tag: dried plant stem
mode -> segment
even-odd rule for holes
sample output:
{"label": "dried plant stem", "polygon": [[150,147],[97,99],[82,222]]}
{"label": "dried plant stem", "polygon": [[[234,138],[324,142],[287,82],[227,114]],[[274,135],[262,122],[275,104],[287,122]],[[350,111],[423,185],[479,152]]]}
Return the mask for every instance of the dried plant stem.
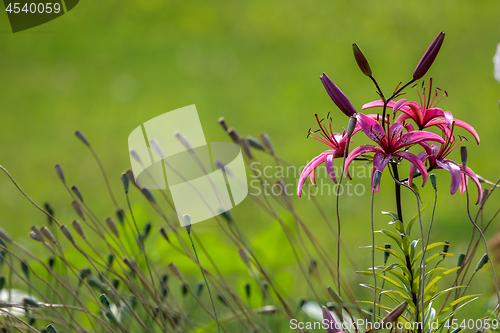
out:
{"label": "dried plant stem", "polygon": [[120,207],[119,206],[114,195],[105,170],[103,165],[100,159],[95,151],[90,144],[87,146],[92,154],[98,165],[105,181],[107,189],[112,200],[116,208]]}
{"label": "dried plant stem", "polygon": [[220,333],[220,324],[217,315],[216,309],[213,300],[211,292],[210,287],[207,280],[205,275],[204,270],[199,261],[198,257],[194,243],[192,239],[190,230],[191,226],[189,226],[187,230],[187,233],[191,242],[194,253],[195,254],[196,260],[199,266],[207,288],[211,302],[217,325],[218,332]]}
{"label": "dried plant stem", "polygon": [[57,220],[50,214],[45,210],[42,208],[37,204],[23,191],[15,180],[8,171],[7,169],[0,165],[0,169],[4,171],[16,187],[36,208],[45,214],[49,217],[59,226],[60,226]]}
{"label": "dried plant stem", "polygon": [[489,260],[494,280],[495,289],[497,297],[497,305],[495,309],[495,312],[499,310],[500,308],[500,296],[498,284],[496,275],[493,263],[490,256],[486,240],[482,230],[479,227],[472,218],[470,212],[470,200],[469,195],[468,188],[466,185],[467,210],[468,216],[471,222],[478,231],[483,241],[485,249],[485,251]]}

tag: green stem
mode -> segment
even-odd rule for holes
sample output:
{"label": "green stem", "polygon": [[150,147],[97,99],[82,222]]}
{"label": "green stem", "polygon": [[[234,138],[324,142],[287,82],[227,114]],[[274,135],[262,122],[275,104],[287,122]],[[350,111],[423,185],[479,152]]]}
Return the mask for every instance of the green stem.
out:
{"label": "green stem", "polygon": [[190,225],[187,229],[186,227],[187,232],[193,248],[193,250],[195,254],[196,260],[199,266],[204,279],[204,281],[207,287],[215,317],[217,325],[218,331],[220,333],[220,326],[217,314],[212,296],[210,288],[202,267],[199,261],[196,249],[193,241],[191,235],[190,229]]}

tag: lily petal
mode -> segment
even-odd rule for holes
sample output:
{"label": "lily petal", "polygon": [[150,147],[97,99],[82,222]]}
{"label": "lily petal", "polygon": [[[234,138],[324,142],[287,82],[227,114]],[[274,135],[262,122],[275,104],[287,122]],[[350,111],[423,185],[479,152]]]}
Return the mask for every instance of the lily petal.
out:
{"label": "lily petal", "polygon": [[374,155],[373,162],[373,172],[372,177],[371,186],[375,193],[377,193],[379,189],[380,183],[379,181],[377,185],[374,189],[373,184],[373,176],[377,170],[378,171],[383,172],[383,171],[389,162],[391,158],[391,155],[383,152],[378,152]]}
{"label": "lily petal", "polygon": [[[410,170],[408,180],[409,186],[413,185],[412,184],[413,179],[414,175],[417,170],[417,166],[414,164],[410,164]],[[416,156],[423,162],[429,158],[429,155],[425,152],[421,152]]]}
{"label": "lily petal", "polygon": [[394,102],[393,109],[393,114],[394,114],[403,106],[404,106],[407,100],[405,99],[402,99],[398,100],[395,104]]}
{"label": "lily petal", "polygon": [[298,196],[301,197],[302,191],[305,181],[311,172],[319,165],[324,162],[325,158],[327,154],[334,154],[336,150],[329,150],[327,151],[322,153],[316,157],[314,158],[306,165],[299,178],[297,193]]}
{"label": "lily petal", "polygon": [[387,140],[385,131],[381,125],[375,120],[363,114],[359,113],[358,112],[357,117],[362,129],[367,136],[376,143],[383,147],[387,147]]}
{"label": "lily petal", "polygon": [[332,155],[327,155],[325,159],[325,164],[327,172],[332,181],[336,184],[337,184],[337,181],[334,168],[334,156]]}
{"label": "lily petal", "polygon": [[440,117],[445,117],[445,115],[442,109],[438,108],[432,108],[425,110],[425,114],[423,120],[423,122],[424,124],[433,119]]}
{"label": "lily petal", "polygon": [[464,172],[463,167],[464,166],[460,166],[461,170],[465,173],[465,175],[471,178],[475,183],[477,187],[478,191],[478,198],[476,204],[476,205],[480,203],[482,199],[482,188],[480,183],[478,179],[476,174],[468,167],[466,165],[465,170]]}
{"label": "lily petal", "polygon": [[344,169],[345,174],[347,178],[351,179],[349,173],[349,166],[352,161],[357,157],[363,154],[371,152],[382,152],[384,151],[380,148],[376,146],[372,145],[363,145],[353,149],[346,159]]}
{"label": "lily petal", "polygon": [[322,309],[324,321],[327,321],[328,324],[325,326],[327,326],[326,331],[328,333],[338,333],[339,331],[337,328],[336,322],[335,321],[330,311],[324,306],[322,306]]}
{"label": "lily petal", "polygon": [[450,193],[453,194],[458,190],[462,180],[462,173],[459,166],[454,162],[449,160],[443,159],[442,161],[438,160],[436,162],[437,166],[441,168],[450,172],[451,178],[451,182]]}
{"label": "lily petal", "polygon": [[395,150],[414,144],[424,141],[434,141],[438,142],[442,144],[445,142],[439,135],[429,132],[425,131],[412,131],[414,132],[403,133],[400,137],[394,144],[393,150]]}
{"label": "lily petal", "polygon": [[423,182],[422,186],[424,186],[426,183],[428,179],[428,174],[426,169],[423,163],[417,156],[412,153],[407,152],[403,151],[399,151],[393,154],[396,156],[398,156],[403,158],[409,161],[410,163],[415,165],[422,175]]}
{"label": "lily petal", "polygon": [[[375,101],[374,101],[364,104],[362,107],[363,110],[370,108],[377,107],[382,107],[384,106],[384,102],[381,100],[377,100]],[[387,106],[392,108],[396,102],[392,101],[390,101]]]}
{"label": "lily petal", "polygon": [[[472,126],[467,123],[463,121],[458,119],[453,120],[456,126],[463,128],[468,131],[473,135],[479,145],[480,141],[480,140],[478,135],[476,131]],[[428,127],[438,125],[446,124],[446,120],[444,119],[433,119],[427,123],[425,127]]]}

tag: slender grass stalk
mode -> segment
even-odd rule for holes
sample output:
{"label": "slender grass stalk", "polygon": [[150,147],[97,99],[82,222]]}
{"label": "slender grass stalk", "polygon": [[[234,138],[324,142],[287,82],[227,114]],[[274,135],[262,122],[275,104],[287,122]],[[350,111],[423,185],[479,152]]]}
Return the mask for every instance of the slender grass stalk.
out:
{"label": "slender grass stalk", "polygon": [[193,241],[191,235],[191,226],[190,217],[185,215],[184,217],[185,223],[188,219],[190,224],[186,224],[186,230],[192,245],[193,250],[197,261],[199,266],[207,288],[211,302],[217,325],[217,329],[219,333],[220,333],[220,324],[218,318],[217,313],[209,285],[205,275],[204,270],[199,261],[196,249]]}
{"label": "slender grass stalk", "polygon": [[373,315],[373,323],[375,323],[376,319],[376,315],[377,295],[378,297],[377,288],[377,279],[375,269],[375,237],[374,220],[374,216],[373,212],[374,208],[374,198],[375,192],[376,191],[372,190],[371,201],[371,221],[372,243],[372,270],[374,282],[374,294]]}

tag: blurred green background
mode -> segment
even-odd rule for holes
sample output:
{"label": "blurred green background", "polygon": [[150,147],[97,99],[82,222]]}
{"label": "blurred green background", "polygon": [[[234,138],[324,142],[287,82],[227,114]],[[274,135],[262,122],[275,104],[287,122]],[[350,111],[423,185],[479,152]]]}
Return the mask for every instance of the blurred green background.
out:
{"label": "blurred green background", "polygon": [[[356,41],[369,60],[375,76],[388,95],[400,81],[407,81],[424,51],[440,30],[447,34],[438,58],[426,77],[433,77],[436,85],[450,94],[438,105],[475,127],[482,140],[478,147],[465,131],[458,132],[469,138],[469,164],[475,172],[493,181],[500,176],[498,146],[500,84],[494,80],[492,58],[500,38],[500,3],[496,1],[316,1],[165,1],[159,0],[109,1],[83,1],[71,12],[49,23],[20,33],[11,33],[6,14],[0,14],[0,164],[8,169],[28,194],[38,203],[51,202],[61,222],[68,223],[76,217],[69,204],[71,200],[56,176],[52,165],[61,163],[70,184],[78,184],[86,200],[102,218],[115,214],[101,176],[89,152],[72,134],[78,129],[84,132],[102,159],[121,204],[125,205],[119,174],[130,166],[127,143],[129,132],[150,118],[187,105],[196,104],[208,141],[229,141],[216,121],[221,116],[242,135],[269,134],[279,155],[293,165],[301,166],[326,148],[321,143],[306,138],[307,130],[315,125],[314,114],[332,112],[336,128],[341,129],[347,122],[328,97],[318,77],[324,71],[336,82],[359,110],[363,104],[377,98],[372,84],[359,70],[352,56],[351,44]],[[274,220],[255,208],[255,204],[248,199],[231,212],[262,254],[264,261],[282,281],[283,288],[297,297],[308,297],[288,245]],[[453,253],[465,252],[472,228],[466,214],[465,194],[449,195],[449,173],[437,171],[440,193],[432,241],[451,241]],[[370,195],[368,191],[362,196],[342,196],[340,211],[343,221],[343,240],[360,267],[368,268],[368,250],[358,248],[370,243]],[[6,177],[0,178],[0,225],[20,241],[31,246],[27,236],[31,225],[44,225],[46,220],[15,189]],[[214,237],[213,249],[228,275],[244,270],[236,255],[236,250],[221,234],[213,220],[195,226],[208,240]],[[335,240],[311,201],[294,197],[299,211],[335,257]],[[472,307],[475,315],[481,315],[493,291],[491,273],[484,268],[471,292],[484,293],[483,301]],[[393,188],[386,173],[381,190],[375,200],[375,211],[395,210]],[[331,219],[335,220],[335,197],[326,195],[317,197]],[[405,217],[416,214],[415,198],[405,192],[404,201]],[[432,202],[433,194],[429,186],[420,192],[424,203]],[[156,228],[162,222],[146,208],[144,220],[151,218]],[[376,213],[376,228],[385,227],[387,219]],[[135,205],[148,207],[142,197],[133,192]],[[498,199],[496,195],[484,215],[490,216]],[[345,276],[356,276],[344,259]],[[407,99],[417,99],[414,90],[408,90]],[[355,281],[351,287],[365,297],[359,287]],[[498,228],[495,224],[487,234],[490,238]],[[157,260],[172,261],[160,252]],[[476,190],[471,188],[472,200],[476,199]],[[424,215],[427,226],[430,209]],[[234,267],[227,258],[236,258]],[[359,179],[365,186],[368,179]],[[380,244],[387,240],[378,238]]]}

